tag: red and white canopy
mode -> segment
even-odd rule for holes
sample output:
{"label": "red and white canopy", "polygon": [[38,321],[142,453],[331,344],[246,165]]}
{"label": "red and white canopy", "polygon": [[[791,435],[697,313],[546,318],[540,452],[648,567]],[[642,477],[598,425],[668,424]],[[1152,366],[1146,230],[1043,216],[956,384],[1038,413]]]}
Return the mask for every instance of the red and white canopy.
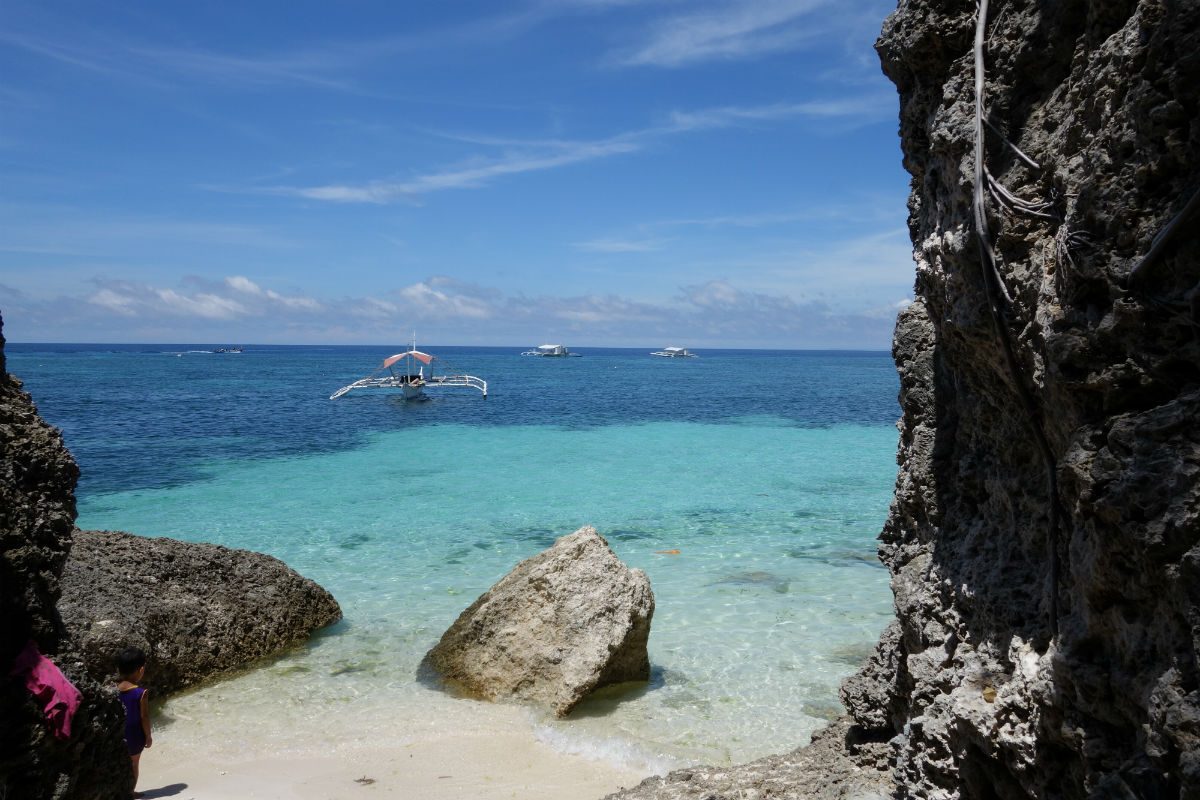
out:
{"label": "red and white canopy", "polygon": [[383,367],[389,367],[401,360],[407,357],[413,357],[425,364],[429,364],[433,361],[433,356],[415,350],[412,350],[393,355],[385,359],[383,363]]}

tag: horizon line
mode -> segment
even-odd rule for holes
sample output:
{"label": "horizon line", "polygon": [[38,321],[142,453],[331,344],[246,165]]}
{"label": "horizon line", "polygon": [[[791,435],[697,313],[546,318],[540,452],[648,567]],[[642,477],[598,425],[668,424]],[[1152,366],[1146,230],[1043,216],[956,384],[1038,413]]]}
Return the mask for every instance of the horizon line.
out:
{"label": "horizon line", "polygon": [[[5,340],[3,347],[11,345],[78,346],[96,347],[101,346],[209,346],[251,348],[271,348],[286,347],[293,348],[314,347],[337,348],[389,348],[398,346],[394,343],[358,343],[354,344],[316,343],[266,343],[234,344],[215,342],[169,342],[147,341],[111,342],[27,341]],[[890,349],[879,349],[856,347],[766,347],[762,346],[746,347],[712,347],[700,345],[699,349],[711,351],[733,351],[738,350],[763,351],[870,353],[891,354]],[[449,347],[491,349],[526,348],[539,345],[517,344],[485,345],[476,344],[434,344],[421,347]],[[640,350],[644,347],[658,348],[681,345],[576,345],[585,349]],[[688,345],[689,350],[696,349]]]}

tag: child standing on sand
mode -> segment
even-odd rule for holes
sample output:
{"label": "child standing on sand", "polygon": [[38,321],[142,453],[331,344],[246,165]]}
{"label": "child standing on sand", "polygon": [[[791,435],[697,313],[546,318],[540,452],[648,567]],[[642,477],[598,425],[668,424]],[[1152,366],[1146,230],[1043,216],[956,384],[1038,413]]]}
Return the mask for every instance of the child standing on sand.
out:
{"label": "child standing on sand", "polygon": [[[151,747],[152,743],[151,729],[148,712],[147,689],[136,684],[144,678],[146,658],[142,650],[135,648],[127,648],[120,653],[117,660],[118,670],[122,679],[118,686],[119,697],[125,709],[125,739],[132,762],[135,789],[137,784],[140,756],[143,749]],[[141,796],[135,791],[133,797]]]}

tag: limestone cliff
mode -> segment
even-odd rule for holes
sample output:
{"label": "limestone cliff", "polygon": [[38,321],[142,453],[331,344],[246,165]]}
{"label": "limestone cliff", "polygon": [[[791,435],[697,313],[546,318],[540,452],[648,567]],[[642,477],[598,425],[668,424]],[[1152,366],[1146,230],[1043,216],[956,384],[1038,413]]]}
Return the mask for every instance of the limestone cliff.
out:
{"label": "limestone cliff", "polygon": [[[900,471],[879,551],[891,572],[897,617],[860,673],[842,687],[853,726],[825,732],[816,748],[730,770],[689,770],[643,783],[623,798],[860,797],[888,791],[870,776],[871,741],[888,745],[893,796],[929,798],[1200,798],[1200,248],[1200,1],[1189,0],[994,0],[981,16],[971,0],[901,0],[877,45],[885,71],[899,89],[903,160],[912,177],[909,223],[917,271],[914,303],[899,318],[893,350],[902,381]],[[830,765],[825,774],[797,768],[816,759]]]}
{"label": "limestone cliff", "polygon": [[[79,472],[58,431],[41,420],[32,401],[17,379],[7,374],[0,335],[0,798],[128,798],[133,779],[122,735],[123,713],[115,697],[89,678],[78,655],[74,653],[55,607],[60,593],[59,579],[70,548],[75,512],[74,488]],[[53,734],[43,710],[45,703],[35,699],[21,678],[10,674],[15,661],[30,641],[59,667],[81,693],[81,703],[71,722],[70,738],[61,739]]]}
{"label": "limestone cliff", "polygon": [[899,319],[893,352],[902,377],[900,473],[880,552],[892,572],[899,631],[881,642],[876,669],[843,692],[860,727],[893,738],[897,782],[903,795],[926,797],[1174,797],[1200,794],[1200,692],[1196,631],[1200,629],[1200,259],[1196,199],[1200,181],[1200,4],[1193,0],[1069,0],[1065,2],[994,1],[979,25],[974,3],[903,0],[877,44],[885,71],[899,87],[904,162],[912,177],[909,221],[917,266],[916,301]]}

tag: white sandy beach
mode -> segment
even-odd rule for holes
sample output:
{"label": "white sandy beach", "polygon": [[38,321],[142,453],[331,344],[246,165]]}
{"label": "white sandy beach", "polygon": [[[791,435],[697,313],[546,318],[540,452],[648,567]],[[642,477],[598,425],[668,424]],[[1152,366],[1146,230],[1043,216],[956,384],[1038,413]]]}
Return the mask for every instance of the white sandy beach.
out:
{"label": "white sandy beach", "polygon": [[386,749],[364,747],[340,749],[336,755],[272,757],[269,753],[247,753],[245,759],[220,762],[187,746],[175,745],[166,736],[143,754],[139,789],[146,798],[177,798],[181,800],[229,800],[236,797],[269,800],[367,800],[373,797],[400,797],[436,800],[443,798],[562,800],[597,798],[640,782],[645,777],[609,763],[561,753],[522,734],[452,736]]}

